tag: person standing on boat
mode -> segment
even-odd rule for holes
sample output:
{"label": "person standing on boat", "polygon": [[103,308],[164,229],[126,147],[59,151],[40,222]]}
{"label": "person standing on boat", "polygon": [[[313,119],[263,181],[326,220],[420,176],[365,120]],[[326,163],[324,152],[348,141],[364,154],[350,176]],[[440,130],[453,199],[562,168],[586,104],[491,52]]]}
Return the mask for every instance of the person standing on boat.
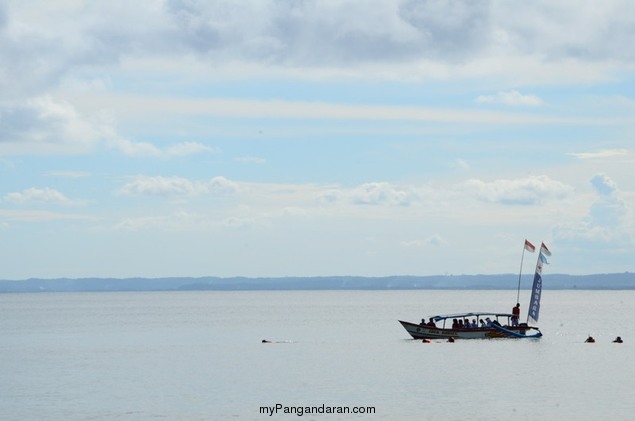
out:
{"label": "person standing on boat", "polygon": [[518,326],[520,313],[520,305],[518,302],[515,307],[512,310],[511,325],[514,326]]}

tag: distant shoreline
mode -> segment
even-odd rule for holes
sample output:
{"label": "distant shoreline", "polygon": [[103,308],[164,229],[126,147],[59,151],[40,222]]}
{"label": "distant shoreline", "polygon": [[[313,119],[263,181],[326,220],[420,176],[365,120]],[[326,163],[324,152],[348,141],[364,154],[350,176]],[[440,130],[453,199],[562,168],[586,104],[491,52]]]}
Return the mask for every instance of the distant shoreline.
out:
{"label": "distant shoreline", "polygon": [[[73,278],[10,280],[0,280],[0,293],[29,292],[97,292],[120,291],[261,291],[322,290],[509,290],[516,289],[518,285],[518,275],[510,274],[497,274],[495,275],[452,275],[371,277],[355,276],[285,277],[182,277],[156,278]],[[547,274],[543,276],[543,289],[586,290],[635,290],[635,273],[626,272],[622,273],[586,275]],[[523,276],[521,282],[521,289],[530,289],[533,278],[532,274]]]}

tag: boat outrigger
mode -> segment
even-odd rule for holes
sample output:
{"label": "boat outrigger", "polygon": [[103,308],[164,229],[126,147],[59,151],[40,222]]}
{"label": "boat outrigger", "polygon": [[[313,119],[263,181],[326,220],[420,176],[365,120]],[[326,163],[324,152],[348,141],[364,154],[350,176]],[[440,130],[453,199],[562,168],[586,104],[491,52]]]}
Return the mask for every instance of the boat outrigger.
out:
{"label": "boat outrigger", "polygon": [[[414,339],[478,339],[501,338],[540,338],[542,334],[539,328],[530,324],[537,323],[539,315],[542,286],[542,265],[547,262],[546,257],[552,254],[542,242],[538,258],[527,319],[527,323],[518,323],[519,315],[519,304],[514,310],[514,314],[490,312],[472,312],[432,316],[428,320],[422,319],[421,323],[415,323],[399,320],[399,322]],[[519,276],[517,302],[519,297],[520,287],[520,281],[525,250],[534,252],[535,248],[529,241],[525,240],[521,262],[521,272]]]}

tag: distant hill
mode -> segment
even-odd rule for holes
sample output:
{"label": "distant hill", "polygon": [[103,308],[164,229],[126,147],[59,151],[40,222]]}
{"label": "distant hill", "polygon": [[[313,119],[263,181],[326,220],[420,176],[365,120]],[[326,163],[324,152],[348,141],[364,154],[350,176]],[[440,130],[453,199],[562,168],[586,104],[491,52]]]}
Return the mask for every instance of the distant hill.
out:
{"label": "distant hill", "polygon": [[[0,281],[0,293],[23,292],[58,292],[143,291],[213,290],[218,291],[261,290],[405,290],[428,289],[464,289],[487,290],[516,289],[518,284],[518,275],[510,274],[499,274],[495,275],[453,275],[369,277],[347,276],[307,277],[268,277],[258,278],[236,277],[223,278],[219,277],[181,278],[88,278],[72,279],[68,278],[52,279],[6,280]],[[626,273],[579,275],[553,274],[543,276],[543,289],[625,290],[635,289],[635,273]],[[531,289],[533,275],[522,276],[521,289]]]}

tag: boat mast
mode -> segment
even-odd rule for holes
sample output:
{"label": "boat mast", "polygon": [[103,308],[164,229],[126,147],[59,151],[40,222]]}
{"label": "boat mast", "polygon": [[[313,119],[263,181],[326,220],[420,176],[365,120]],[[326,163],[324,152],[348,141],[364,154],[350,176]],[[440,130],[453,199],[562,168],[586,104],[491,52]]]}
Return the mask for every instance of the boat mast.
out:
{"label": "boat mast", "polygon": [[522,251],[520,267],[519,274],[517,292],[517,298],[516,302],[519,303],[519,299],[520,287],[521,282],[522,268],[523,264],[525,247],[523,245],[523,251]]}
{"label": "boat mast", "polygon": [[519,274],[518,283],[517,294],[517,298],[516,303],[519,303],[520,286],[521,282],[522,270],[524,258],[524,254],[525,250],[527,250],[533,253],[535,251],[535,247],[529,241],[525,239],[522,252],[521,259]]}

